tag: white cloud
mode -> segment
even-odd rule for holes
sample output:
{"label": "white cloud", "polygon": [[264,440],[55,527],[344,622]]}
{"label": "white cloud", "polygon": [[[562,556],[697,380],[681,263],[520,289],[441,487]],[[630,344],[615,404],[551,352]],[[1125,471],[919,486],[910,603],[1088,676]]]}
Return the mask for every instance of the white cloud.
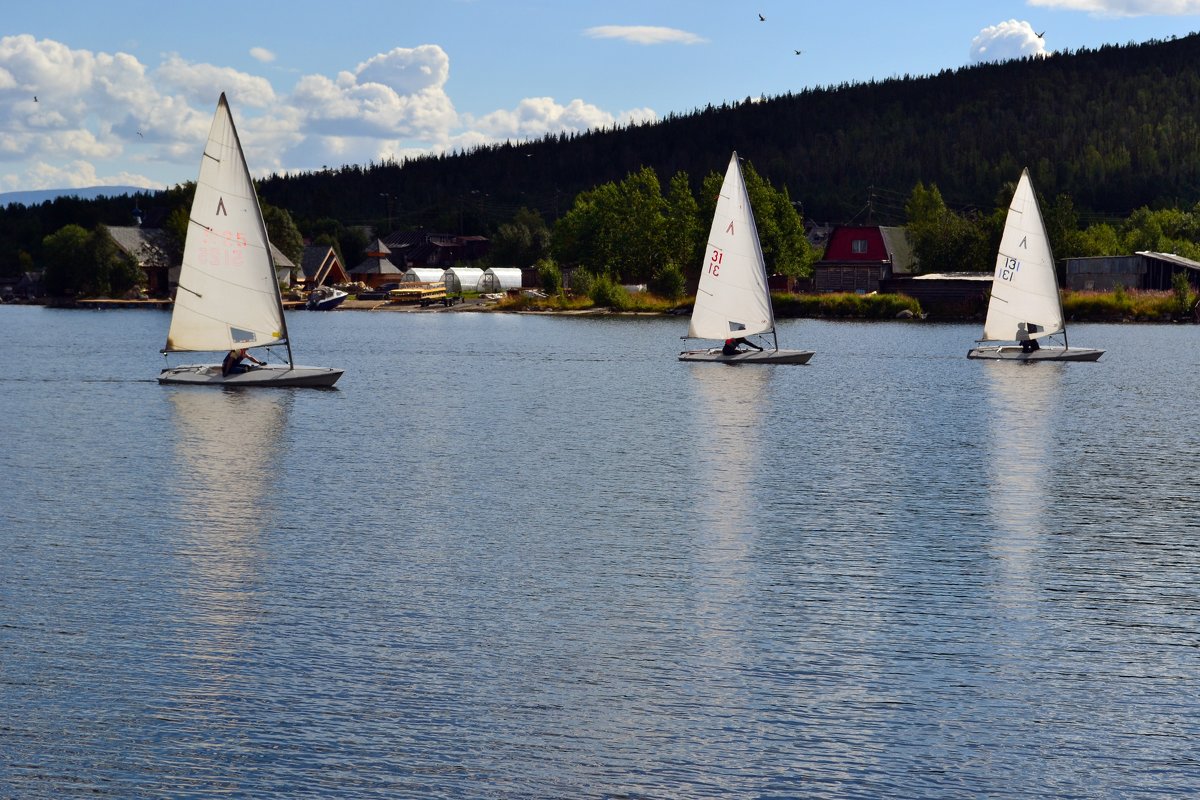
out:
{"label": "white cloud", "polygon": [[591,128],[611,126],[616,121],[613,116],[597,107],[577,99],[564,106],[559,104],[549,97],[523,99],[514,110],[498,110],[471,121],[470,127],[485,135],[496,139],[525,138],[549,131],[581,132]]}
{"label": "white cloud", "polygon": [[273,88],[267,79],[228,68],[188,62],[173,54],[155,71],[155,77],[167,86],[183,92],[191,100],[202,106],[215,105],[220,92],[224,92],[241,106],[249,106],[257,108],[267,107],[275,102],[276,98]]}
{"label": "white cloud", "polygon": [[[309,74],[281,93],[265,77],[219,65],[191,62],[171,52],[153,66],[125,53],[95,53],[27,35],[0,37],[0,184],[2,190],[90,186],[108,181],[151,187],[193,179],[219,92],[227,92],[253,173],[294,172],[472,148],[494,142],[655,120],[654,110],[641,108],[614,114],[578,98],[564,104],[547,97],[524,99],[516,107],[473,116],[459,116],[446,89],[450,73],[450,57],[437,45],[391,49],[333,75]],[[256,59],[272,54],[256,47]],[[156,181],[137,170],[164,176]]]}
{"label": "white cloud", "polygon": [[1044,40],[1038,36],[1027,21],[1009,20],[983,29],[971,42],[970,51],[970,59],[973,63],[1002,61],[1031,56],[1043,56],[1047,54]]}
{"label": "white cloud", "polygon": [[619,39],[639,45],[680,44],[690,45],[707,43],[706,39],[690,32],[672,28],[651,26],[629,26],[608,25],[589,28],[583,33],[590,38],[608,38]]}
{"label": "white cloud", "polygon": [[268,49],[261,47],[253,47],[248,51],[252,58],[262,63],[268,63],[273,62],[276,58],[275,53]]}
{"label": "white cloud", "polygon": [[1030,6],[1089,12],[1096,16],[1123,17],[1148,16],[1171,16],[1200,15],[1200,0],[1026,0]]}

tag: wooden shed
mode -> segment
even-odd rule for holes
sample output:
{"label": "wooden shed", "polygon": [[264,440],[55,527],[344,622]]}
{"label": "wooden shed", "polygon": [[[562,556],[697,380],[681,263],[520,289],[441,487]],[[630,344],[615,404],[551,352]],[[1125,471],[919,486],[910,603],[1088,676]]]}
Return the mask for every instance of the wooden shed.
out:
{"label": "wooden shed", "polygon": [[1065,288],[1077,291],[1110,291],[1119,285],[1127,289],[1170,290],[1176,273],[1185,273],[1193,287],[1200,287],[1200,263],[1174,254],[1148,251],[1139,251],[1132,255],[1070,258],[1065,259]]}
{"label": "wooden shed", "polygon": [[818,292],[853,292],[868,293],[880,290],[880,281],[894,276],[911,274],[915,267],[915,261],[905,228],[895,227],[839,225],[831,231],[823,258],[813,265],[814,288]]}

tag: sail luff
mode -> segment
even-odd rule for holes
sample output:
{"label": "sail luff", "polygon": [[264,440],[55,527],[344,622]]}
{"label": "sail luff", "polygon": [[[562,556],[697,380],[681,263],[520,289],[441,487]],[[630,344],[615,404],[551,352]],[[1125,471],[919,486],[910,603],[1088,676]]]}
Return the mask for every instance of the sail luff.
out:
{"label": "sail luff", "polygon": [[287,335],[283,309],[265,225],[225,95],[221,94],[200,164],[171,322],[165,351],[218,351],[287,343]]}
{"label": "sail luff", "polygon": [[723,339],[769,332],[775,329],[761,246],[747,191],[736,152],[734,152],[727,168],[715,209],[688,334],[688,338]]}
{"label": "sail luff", "polygon": [[1043,220],[1027,169],[1022,172],[1010,206],[997,256],[990,301],[981,341],[1015,341],[1027,338],[1034,339],[1063,332],[1065,328],[1053,256]]}

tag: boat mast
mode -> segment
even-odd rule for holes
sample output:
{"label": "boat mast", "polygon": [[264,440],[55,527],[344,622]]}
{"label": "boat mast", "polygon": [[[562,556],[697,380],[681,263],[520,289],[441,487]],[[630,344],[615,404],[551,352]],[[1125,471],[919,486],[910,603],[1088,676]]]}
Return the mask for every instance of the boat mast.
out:
{"label": "boat mast", "polygon": [[[288,365],[291,369],[294,365],[282,299],[268,234],[261,210],[261,202],[257,195],[257,189],[250,174],[245,159],[238,132],[230,113],[229,124],[241,163],[254,196],[254,200],[257,210],[257,219],[262,235],[262,241],[266,243],[265,255],[272,283],[275,289],[275,297],[279,314],[281,331],[286,348]],[[224,93],[221,93],[220,103],[227,106]]]}

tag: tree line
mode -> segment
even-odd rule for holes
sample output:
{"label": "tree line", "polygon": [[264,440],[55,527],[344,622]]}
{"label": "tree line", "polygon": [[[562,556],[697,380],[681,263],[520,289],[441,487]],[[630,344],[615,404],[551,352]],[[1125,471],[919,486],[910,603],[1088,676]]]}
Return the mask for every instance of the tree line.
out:
{"label": "tree line", "polygon": [[[1150,240],[1185,256],[1200,195],[1200,35],[1176,39],[1055,54],[1049,57],[967,67],[931,75],[809,89],[773,98],[752,98],[668,116],[660,122],[557,135],[393,162],[347,165],[300,175],[272,175],[257,183],[264,206],[287,210],[301,236],[336,247],[345,265],[356,264],[368,239],[397,229],[478,234],[492,238],[499,260],[527,235],[554,259],[589,266],[611,259],[600,251],[585,253],[587,215],[603,215],[618,196],[634,219],[601,227],[641,242],[646,263],[616,252],[608,268],[639,283],[674,264],[685,272],[695,263],[682,243],[690,238],[682,181],[692,193],[702,231],[709,176],[736,150],[746,155],[762,182],[810,221],[910,224],[927,268],[950,269],[989,263],[1009,187],[1026,165],[1047,202],[1045,209],[1057,256],[1122,251]],[[165,191],[91,200],[63,197],[35,206],[0,207],[0,276],[42,267],[47,237],[67,225],[131,224],[135,208],[153,225],[174,225],[186,211],[190,187],[184,184]],[[791,226],[793,235],[763,236],[769,260],[778,271],[802,275],[813,258],[795,236],[796,221],[755,198],[760,227]],[[651,172],[664,190],[652,201]],[[672,233],[657,232],[659,216],[671,223]]]}

